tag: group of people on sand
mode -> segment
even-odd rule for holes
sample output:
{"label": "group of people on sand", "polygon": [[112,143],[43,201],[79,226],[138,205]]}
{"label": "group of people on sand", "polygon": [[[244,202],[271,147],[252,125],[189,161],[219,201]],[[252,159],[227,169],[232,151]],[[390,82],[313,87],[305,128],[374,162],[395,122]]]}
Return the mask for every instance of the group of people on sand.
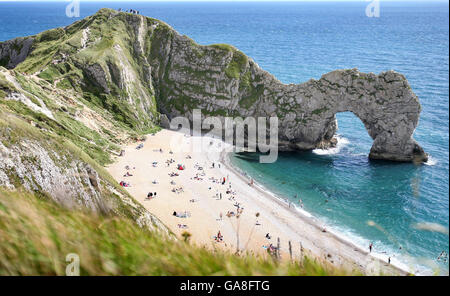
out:
{"label": "group of people on sand", "polygon": [[190,179],[199,180],[203,180],[202,176],[203,177],[207,175],[206,174],[205,172],[200,172],[202,173],[196,173],[194,177]]}
{"label": "group of people on sand", "polygon": [[231,185],[228,189],[227,187],[226,194],[230,194],[235,195],[236,193],[236,192],[232,190]]}
{"label": "group of people on sand", "polygon": [[127,171],[123,176],[124,177],[130,177],[134,175],[132,174],[131,173]]}
{"label": "group of people on sand", "polygon": [[175,216],[179,218],[186,218],[190,217],[190,212],[184,211],[185,212],[180,212],[174,211],[173,214],[173,216]]}
{"label": "group of people on sand", "polygon": [[173,188],[171,191],[175,193],[179,194],[184,192],[184,190],[182,186],[181,186],[177,188]]}
{"label": "group of people on sand", "polygon": [[120,186],[125,187],[131,187],[131,184],[129,182],[121,181],[119,182]]}
{"label": "group of people on sand", "polygon": [[[233,206],[236,207],[236,210],[228,210],[225,215],[229,218],[238,216],[242,214],[244,209],[236,199],[236,191],[233,190],[229,180],[229,176],[218,178],[211,176],[208,180],[219,185],[227,185],[225,192],[229,196],[228,200],[233,202]],[[190,180],[202,180],[201,177],[206,176],[204,169],[204,167],[197,163],[194,166],[199,172],[194,175]],[[190,213],[185,211],[181,212],[173,211],[173,216],[180,218],[186,218],[190,217]],[[271,254],[276,254],[278,250],[271,242],[270,244],[262,246]],[[130,177],[134,175],[130,171],[136,167],[125,166],[126,171],[123,177]],[[223,242],[223,236],[220,229],[214,239],[217,242]],[[180,186],[172,188],[172,192],[179,194],[184,192],[183,187]],[[157,192],[148,192],[146,200],[151,200],[157,196]],[[218,200],[222,200],[222,188],[221,190],[216,192],[215,198]],[[176,163],[174,159],[170,158],[165,161],[168,168],[172,163]],[[296,194],[295,196],[301,208],[303,208],[303,200]],[[124,187],[129,187],[132,185],[128,182],[120,181],[120,185]],[[189,227],[185,224],[177,224],[178,229],[185,229]],[[211,167],[213,169],[217,167],[220,168],[220,163],[216,163],[212,162]],[[168,175],[171,177],[179,176],[178,172],[172,172]],[[177,164],[177,169],[184,170],[185,166],[181,164]],[[252,186],[254,185],[254,181],[251,177],[247,185]],[[373,243],[371,242],[368,248],[370,254],[373,249]],[[268,232],[264,239],[271,240],[271,236]],[[222,221],[223,217],[222,212],[220,212],[218,221]],[[135,149],[141,149],[144,144],[139,144]],[[391,264],[391,257],[387,257],[387,263]],[[189,202],[193,203],[198,201],[195,199],[190,199]],[[153,161],[152,166],[156,167],[158,163]],[[164,153],[161,148],[157,150],[157,152]],[[175,185],[176,183],[172,179],[170,184]],[[324,226],[321,232],[327,232]],[[257,220],[255,225],[261,225]],[[189,155],[185,159],[192,159]],[[152,184],[157,184],[156,179]],[[213,189],[210,185],[209,190]]]}
{"label": "group of people on sand", "polygon": [[[125,177],[130,177],[134,175],[128,171],[136,169],[134,168],[136,167],[132,167],[132,168],[128,165],[126,165],[125,168],[126,171],[124,175],[122,176]],[[131,184],[129,182],[123,181],[121,181],[119,182],[120,186],[125,187],[131,187]]]}
{"label": "group of people on sand", "polygon": [[234,211],[228,211],[226,215],[228,218],[233,217],[237,214],[234,213]]}
{"label": "group of people on sand", "polygon": [[149,200],[155,198],[157,194],[156,192],[149,192],[147,195],[147,199]]}

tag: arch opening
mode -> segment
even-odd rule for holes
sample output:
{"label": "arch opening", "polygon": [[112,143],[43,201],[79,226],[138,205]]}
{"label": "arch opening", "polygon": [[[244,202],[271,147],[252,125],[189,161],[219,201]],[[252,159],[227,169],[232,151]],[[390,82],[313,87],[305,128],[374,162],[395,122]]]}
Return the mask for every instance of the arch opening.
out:
{"label": "arch opening", "polygon": [[339,112],[335,115],[337,122],[337,126],[336,135],[338,138],[338,145],[340,145],[339,143],[347,145],[350,149],[356,153],[363,153],[368,156],[373,143],[373,140],[361,119],[351,111],[345,112]]}

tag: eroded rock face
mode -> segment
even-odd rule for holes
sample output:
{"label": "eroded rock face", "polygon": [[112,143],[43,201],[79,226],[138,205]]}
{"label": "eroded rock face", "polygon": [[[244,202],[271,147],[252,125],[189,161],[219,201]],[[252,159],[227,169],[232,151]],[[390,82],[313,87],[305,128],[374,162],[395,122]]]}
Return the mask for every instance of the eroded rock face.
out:
{"label": "eroded rock face", "polygon": [[[160,89],[160,110],[170,118],[181,115],[188,116],[192,121],[192,108],[201,108],[206,115],[224,116],[261,117],[277,116],[279,120],[279,144],[281,150],[304,150],[330,147],[336,143],[334,136],[337,128],[336,113],[349,111],[355,114],[363,123],[367,131],[374,141],[370,153],[370,158],[400,161],[427,161],[427,155],[411,136],[417,126],[421,109],[420,103],[404,76],[393,71],[384,72],[378,75],[362,73],[355,69],[337,70],[324,75],[318,80],[312,80],[298,85],[282,83],[259,67],[256,63],[235,49],[225,50],[212,46],[196,48],[186,37],[175,34],[159,51],[161,55],[168,56],[162,78],[160,72],[153,74]],[[234,65],[236,71],[232,73],[227,72]]]}
{"label": "eroded rock face", "polygon": [[47,195],[59,204],[69,209],[86,208],[96,213],[125,215],[118,210],[119,204],[126,204],[127,214],[137,222],[139,226],[149,229],[156,229],[167,232],[167,228],[155,217],[148,212],[134,200],[118,191],[99,176],[98,172],[90,165],[80,160],[49,149],[38,141],[23,138],[20,143],[8,147],[4,145],[0,130],[0,186],[12,189],[23,187],[32,192],[37,192]]}
{"label": "eroded rock face", "polygon": [[34,40],[32,37],[25,38],[19,37],[14,39],[3,42],[0,42],[0,66],[3,66],[7,68],[13,68],[23,61],[27,57],[31,50]]}

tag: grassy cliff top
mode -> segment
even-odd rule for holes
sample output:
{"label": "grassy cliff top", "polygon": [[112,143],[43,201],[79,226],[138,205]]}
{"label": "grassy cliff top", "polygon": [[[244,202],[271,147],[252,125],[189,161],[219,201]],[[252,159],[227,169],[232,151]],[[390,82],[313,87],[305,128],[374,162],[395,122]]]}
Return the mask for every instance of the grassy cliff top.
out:
{"label": "grassy cliff top", "polygon": [[212,251],[191,245],[187,242],[170,239],[160,233],[143,230],[127,219],[115,217],[103,217],[80,211],[69,211],[52,202],[40,200],[31,194],[21,191],[10,192],[0,189],[0,275],[65,275],[66,265],[66,256],[70,253],[78,254],[80,259],[80,275],[247,275],[342,275],[346,272],[317,263],[306,258],[301,262],[291,263],[279,263],[248,255],[238,256],[222,251]]}

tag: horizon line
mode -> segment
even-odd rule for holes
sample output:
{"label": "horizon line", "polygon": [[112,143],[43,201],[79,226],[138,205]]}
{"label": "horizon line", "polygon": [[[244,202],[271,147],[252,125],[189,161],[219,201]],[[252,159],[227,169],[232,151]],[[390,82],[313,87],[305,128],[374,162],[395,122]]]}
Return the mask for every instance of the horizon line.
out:
{"label": "horizon line", "polygon": [[[76,0],[82,2],[372,2],[377,0],[280,0],[282,1],[276,0],[133,0],[129,1],[125,0]],[[0,2],[71,2],[75,0],[0,0]],[[444,2],[449,3],[449,0],[378,0],[380,2],[434,2]]]}

